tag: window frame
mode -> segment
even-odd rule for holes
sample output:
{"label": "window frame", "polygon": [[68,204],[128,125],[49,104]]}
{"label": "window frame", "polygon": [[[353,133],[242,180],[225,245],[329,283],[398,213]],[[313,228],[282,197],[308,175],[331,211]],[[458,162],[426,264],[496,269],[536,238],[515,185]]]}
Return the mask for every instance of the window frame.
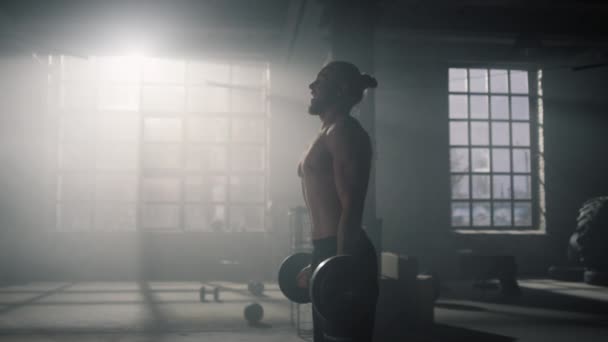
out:
{"label": "window frame", "polygon": [[[449,198],[450,206],[450,228],[452,232],[462,234],[522,234],[539,235],[546,234],[544,186],[544,167],[543,116],[542,69],[518,65],[498,65],[452,64],[447,68],[447,94],[448,104],[451,95],[467,95],[467,118],[451,118],[449,104],[447,111],[448,123],[457,122],[467,122],[467,145],[453,144],[448,138],[448,154],[450,162],[448,170],[450,182]],[[530,145],[519,147],[513,144],[513,131],[512,122],[527,122],[530,126]],[[519,148],[530,149],[530,173],[513,171],[513,151]],[[493,161],[493,149],[498,147],[509,149],[509,172],[495,172],[492,167]],[[492,122],[509,122],[509,145],[494,145],[492,138]],[[512,119],[512,97],[527,96],[529,105],[529,120]],[[470,96],[476,95],[486,96],[488,100],[488,118],[471,118],[471,105]],[[509,199],[498,199],[494,197],[494,175],[509,175],[511,192]],[[473,171],[472,158],[472,151],[475,147],[488,149],[489,170],[485,172],[479,172]],[[494,206],[496,202],[508,202],[510,206],[511,219],[510,225],[498,226],[494,224]],[[473,205],[477,202],[490,203],[490,225],[474,225],[473,218]],[[530,177],[530,184],[531,188],[530,199],[517,199],[514,195],[515,187],[513,177],[518,175],[525,175]],[[531,226],[515,226],[515,206],[517,202],[531,203]],[[452,171],[451,156],[452,148],[467,148],[468,166],[466,171],[456,172]],[[489,198],[485,199],[473,198],[473,175],[487,175],[489,179]],[[469,177],[468,188],[468,199],[455,199],[452,194],[453,190],[452,179],[453,175],[465,175]],[[487,92],[470,91],[470,70],[485,69],[487,78]],[[526,71],[528,76],[528,90],[526,94],[512,92],[511,81],[511,71]],[[491,110],[492,102],[492,96],[507,96],[508,118],[504,119],[493,119]],[[472,145],[472,136],[471,124],[475,122],[488,122],[488,143]],[[466,69],[466,76],[467,86],[465,91],[451,91],[450,86],[450,73],[451,69]],[[492,92],[491,70],[507,70],[507,92]],[[453,203],[468,203],[469,225],[453,225]],[[448,128],[448,135],[451,136],[451,130]]]}
{"label": "window frame", "polygon": [[[266,207],[269,196],[269,118],[268,89],[270,85],[269,63],[263,61],[167,59],[181,63],[184,74],[181,81],[154,80],[146,79],[144,72],[144,64],[140,63],[134,80],[102,79],[100,59],[125,56],[104,56],[94,57],[86,80],[63,79],[63,60],[69,56],[48,56],[47,107],[54,122],[56,135],[54,140],[56,145],[54,178],[56,183],[54,200],[55,212],[55,232],[91,232],[151,232],[213,233],[206,228],[190,229],[186,217],[188,209],[198,205],[200,211],[205,206],[223,206],[224,229],[220,233],[267,233],[269,223],[266,216]],[[67,175],[82,175],[91,179],[91,189],[86,191],[88,197],[80,202],[89,209],[86,215],[76,219],[86,223],[86,227],[63,227],[61,206],[75,201],[61,197],[61,182]],[[100,148],[109,144],[129,144],[135,147],[135,165],[133,169],[105,170],[97,165],[98,161],[95,155]],[[186,167],[188,148],[197,147],[221,146],[225,148],[226,167],[222,171],[208,170],[202,168],[190,169]],[[137,110],[102,109],[100,88],[108,84],[114,86],[134,85],[137,89]],[[144,106],[144,92],[147,87],[160,87],[175,86],[184,89],[179,110],[150,110]],[[117,205],[123,204],[130,210],[134,210],[134,223],[129,223],[127,229],[107,228],[98,230],[96,221],[97,207],[101,202]],[[204,109],[191,110],[189,99],[192,89],[205,86],[228,88],[226,110],[220,112]],[[134,200],[127,200],[123,198],[101,199],[97,198],[98,179],[107,175],[121,175],[134,178]],[[126,142],[100,138],[98,131],[100,119],[111,117],[108,121],[115,124],[115,119],[127,112],[134,117],[137,125],[133,138]],[[226,140],[220,142],[190,139],[188,125],[195,118],[202,119],[225,118],[227,122]],[[187,183],[198,178],[203,181],[212,179],[217,176],[223,177],[224,201],[208,200],[187,200]],[[179,155],[178,167],[168,169],[145,167],[145,148],[156,146],[174,146]],[[64,120],[69,119],[70,111],[90,119],[94,136],[81,143],[63,137]],[[244,176],[261,177],[263,198],[253,200],[238,200],[231,198],[232,180]],[[145,207],[164,204],[177,207],[177,218],[174,225],[158,228],[144,225],[143,218]],[[179,123],[178,138],[170,141],[146,139],[146,126],[150,119],[177,119]],[[188,74],[191,64],[202,63],[216,63],[228,69],[228,79],[226,84],[207,80],[203,82],[191,79]],[[170,200],[145,199],[143,184],[145,180],[168,179],[177,181],[177,197]],[[233,168],[232,153],[240,146],[261,148],[263,166],[258,170],[240,170]],[[92,103],[88,103],[81,109],[70,109],[63,106],[63,89],[66,84],[85,84],[92,89]],[[75,169],[67,169],[62,164],[61,156],[63,145],[88,144],[92,163]],[[260,215],[260,226],[239,231],[235,226],[231,212],[233,208],[245,207]],[[259,138],[251,141],[241,141],[234,136],[233,125],[235,120],[254,119],[261,130]],[[259,102],[254,109],[236,111],[234,91],[253,91],[251,98]],[[253,66],[262,78],[258,84],[239,83],[235,69]]]}

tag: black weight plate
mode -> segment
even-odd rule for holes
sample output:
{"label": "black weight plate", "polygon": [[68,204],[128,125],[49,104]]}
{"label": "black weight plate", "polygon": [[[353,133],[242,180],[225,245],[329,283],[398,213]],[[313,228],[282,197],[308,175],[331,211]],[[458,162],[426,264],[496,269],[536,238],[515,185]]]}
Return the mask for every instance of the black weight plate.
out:
{"label": "black weight plate", "polygon": [[284,259],[280,266],[278,276],[278,281],[280,289],[285,296],[293,302],[302,304],[311,302],[308,288],[301,288],[297,286],[297,276],[302,269],[311,263],[312,257],[311,253],[304,253],[302,252],[291,255]]}
{"label": "black weight plate", "polygon": [[244,309],[244,313],[243,313],[245,318],[250,324],[254,324],[259,323],[262,319],[264,315],[264,309],[259,303],[255,302],[254,303],[247,305]]}
{"label": "black weight plate", "polygon": [[310,297],[312,301],[314,310],[326,321],[335,326],[355,324],[367,311],[370,306],[368,302],[375,298],[371,296],[373,284],[362,271],[354,257],[350,256],[335,256],[321,262],[314,272],[311,280]]}

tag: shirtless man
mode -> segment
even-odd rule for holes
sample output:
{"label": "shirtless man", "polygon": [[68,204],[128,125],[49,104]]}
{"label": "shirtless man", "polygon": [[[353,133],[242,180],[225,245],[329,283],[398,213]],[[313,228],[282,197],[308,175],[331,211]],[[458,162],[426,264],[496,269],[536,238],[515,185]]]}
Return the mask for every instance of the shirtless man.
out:
{"label": "shirtless man", "polygon": [[[362,219],[372,160],[372,148],[369,136],[357,120],[350,115],[351,108],[360,102],[366,89],[377,87],[377,82],[373,77],[361,73],[355,65],[347,62],[336,61],[328,64],[319,72],[315,81],[309,85],[312,97],[308,111],[312,115],[318,115],[322,122],[321,130],[306,152],[298,167],[298,174],[302,180],[303,195],[310,214],[312,226],[313,254],[312,264],[302,270],[298,276],[298,286],[307,288],[312,273],[319,263],[328,258],[337,255],[350,255],[355,257],[365,280],[373,283],[377,291],[377,261],[374,248],[362,227]],[[371,341],[373,329],[375,310],[375,304],[369,310],[364,323],[355,325],[350,333],[358,341]],[[325,326],[313,309],[314,342],[324,341],[324,333],[332,331],[332,327]],[[370,296],[374,296],[371,302],[375,303],[378,293],[373,290]]]}

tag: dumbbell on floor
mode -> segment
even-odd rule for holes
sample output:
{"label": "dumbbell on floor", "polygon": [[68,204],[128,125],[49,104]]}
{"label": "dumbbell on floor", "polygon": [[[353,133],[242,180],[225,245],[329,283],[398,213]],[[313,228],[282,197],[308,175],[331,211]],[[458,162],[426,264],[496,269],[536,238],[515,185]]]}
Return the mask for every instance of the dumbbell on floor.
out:
{"label": "dumbbell on floor", "polygon": [[246,306],[243,313],[246,320],[250,325],[255,325],[259,323],[262,319],[264,315],[264,311],[263,307],[259,303],[255,302]]}

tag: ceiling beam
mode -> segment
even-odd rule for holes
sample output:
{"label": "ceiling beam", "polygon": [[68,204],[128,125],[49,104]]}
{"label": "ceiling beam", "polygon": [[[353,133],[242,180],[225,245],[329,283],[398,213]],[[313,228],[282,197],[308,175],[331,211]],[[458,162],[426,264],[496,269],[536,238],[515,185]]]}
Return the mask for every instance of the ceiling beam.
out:
{"label": "ceiling beam", "polygon": [[306,10],[307,0],[291,0],[287,12],[286,19],[283,31],[284,39],[284,49],[285,63],[289,64],[296,44],[303,19]]}

